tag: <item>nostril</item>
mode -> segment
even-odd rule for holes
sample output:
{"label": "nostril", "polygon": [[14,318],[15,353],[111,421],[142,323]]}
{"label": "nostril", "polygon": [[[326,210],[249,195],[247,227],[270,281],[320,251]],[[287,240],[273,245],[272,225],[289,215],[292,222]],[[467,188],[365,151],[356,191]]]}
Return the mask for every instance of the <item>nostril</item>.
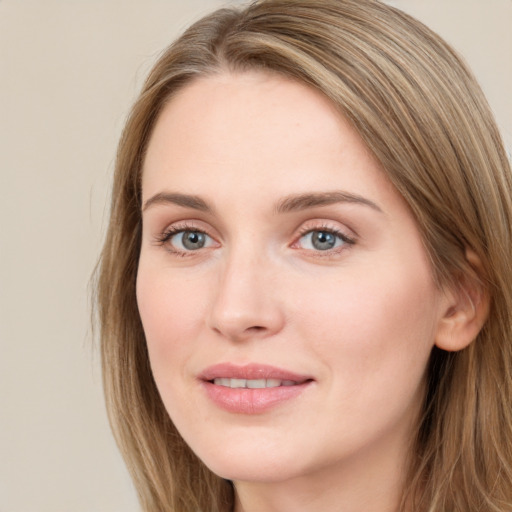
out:
{"label": "nostril", "polygon": [[252,326],[247,329],[247,331],[259,332],[260,331],[265,330],[265,327],[261,326]]}

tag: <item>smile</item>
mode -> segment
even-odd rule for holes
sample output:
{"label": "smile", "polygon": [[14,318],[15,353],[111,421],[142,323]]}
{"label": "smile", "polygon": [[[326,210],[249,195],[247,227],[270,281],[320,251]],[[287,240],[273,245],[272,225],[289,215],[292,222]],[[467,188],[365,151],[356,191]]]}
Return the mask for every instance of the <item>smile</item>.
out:
{"label": "smile", "polygon": [[283,386],[293,386],[299,384],[295,381],[291,380],[267,379],[249,379],[227,378],[217,378],[213,380],[213,384],[233,388],[247,388],[252,389],[273,388]]}
{"label": "smile", "polygon": [[241,366],[228,363],[222,363],[208,368],[202,372],[199,378],[206,396],[214,405],[227,412],[247,415],[264,413],[281,405],[288,403],[301,395],[315,381],[310,376],[302,375],[268,365],[252,364]]}

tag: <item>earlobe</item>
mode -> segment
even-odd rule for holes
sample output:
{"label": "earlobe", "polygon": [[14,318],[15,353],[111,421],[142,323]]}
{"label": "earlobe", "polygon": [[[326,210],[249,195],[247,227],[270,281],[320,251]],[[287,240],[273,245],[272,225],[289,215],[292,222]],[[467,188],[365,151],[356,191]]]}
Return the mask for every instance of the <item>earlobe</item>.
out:
{"label": "earlobe", "polygon": [[469,248],[466,252],[466,258],[472,270],[461,277],[455,288],[446,291],[446,307],[443,316],[440,320],[436,334],[435,345],[442,350],[451,351],[458,351],[464,349],[475,339],[482,328],[488,316],[490,300],[482,279],[483,269],[480,258]]}

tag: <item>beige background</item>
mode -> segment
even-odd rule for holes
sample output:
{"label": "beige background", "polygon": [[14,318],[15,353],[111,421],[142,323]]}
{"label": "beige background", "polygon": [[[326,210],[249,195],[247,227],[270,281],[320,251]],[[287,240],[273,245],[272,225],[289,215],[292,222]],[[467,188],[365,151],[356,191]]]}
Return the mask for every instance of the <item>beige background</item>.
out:
{"label": "beige background", "polygon": [[[108,429],[103,406],[97,357],[93,352],[88,317],[87,283],[99,250],[106,219],[109,184],[117,140],[127,112],[146,73],[159,51],[182,29],[201,14],[226,2],[217,0],[0,0],[0,226],[0,512],[136,512],[136,499]],[[512,0],[388,0],[392,4],[413,13],[447,38],[467,58],[487,93],[509,147],[512,143]]]}

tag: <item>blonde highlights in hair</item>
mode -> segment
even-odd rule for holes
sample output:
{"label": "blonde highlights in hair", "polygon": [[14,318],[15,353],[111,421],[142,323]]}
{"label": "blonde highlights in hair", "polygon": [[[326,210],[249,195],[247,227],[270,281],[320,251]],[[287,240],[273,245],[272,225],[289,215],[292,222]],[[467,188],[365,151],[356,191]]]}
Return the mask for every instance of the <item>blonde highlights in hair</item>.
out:
{"label": "blonde highlights in hair", "polygon": [[[228,512],[233,508],[233,486],[210,472],[185,444],[165,410],[153,380],[136,301],[135,287],[141,231],[141,201],[140,176],[146,148],[160,111],[177,91],[199,77],[231,70],[262,69],[287,76],[320,90],[353,125],[414,212],[439,285],[456,286],[462,279],[476,280],[491,300],[490,316],[476,340],[459,353],[434,349],[430,362],[423,415],[412,452],[402,509],[418,512],[470,511],[494,512],[512,510],[512,264],[512,176],[509,162],[488,105],[472,75],[451,48],[421,23],[393,8],[372,0],[260,0],[242,10],[222,9],[197,22],[164,53],[151,72],[129,118],[119,146],[114,181],[110,223],[98,271],[97,299],[101,332],[101,347],[105,393],[111,423],[146,512]],[[481,264],[477,269],[465,255],[471,249]]]}

